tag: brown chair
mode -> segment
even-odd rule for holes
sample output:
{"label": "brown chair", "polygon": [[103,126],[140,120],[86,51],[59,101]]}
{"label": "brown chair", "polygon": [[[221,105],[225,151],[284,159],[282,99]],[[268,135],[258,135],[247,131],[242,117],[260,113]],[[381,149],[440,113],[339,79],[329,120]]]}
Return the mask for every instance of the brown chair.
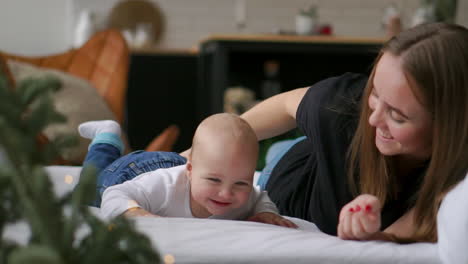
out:
{"label": "brown chair", "polygon": [[[63,71],[76,76],[87,80],[92,84],[107,103],[110,108],[115,115],[119,123],[123,124],[124,119],[125,103],[129,65],[129,56],[130,52],[125,40],[118,30],[110,29],[95,34],[80,48],[70,50],[64,53],[40,57],[29,57],[9,54],[0,52],[0,59],[15,60],[29,63],[41,67],[50,68]],[[180,132],[176,125],[171,125],[149,143],[146,149],[148,151],[171,151],[173,146],[177,139]]]}

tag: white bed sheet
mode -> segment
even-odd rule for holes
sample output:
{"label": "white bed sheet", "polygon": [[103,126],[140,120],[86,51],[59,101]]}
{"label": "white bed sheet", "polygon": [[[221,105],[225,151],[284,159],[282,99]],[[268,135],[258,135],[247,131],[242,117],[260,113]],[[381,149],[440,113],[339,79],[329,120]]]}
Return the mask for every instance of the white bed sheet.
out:
{"label": "white bed sheet", "polygon": [[[433,264],[441,263],[438,255],[437,244],[429,243],[418,243],[407,245],[401,245],[385,242],[369,241],[365,242],[351,241],[344,241],[320,232],[314,224],[297,218],[289,218],[301,227],[298,230],[252,222],[241,221],[173,218],[148,218],[141,217],[135,218],[136,228],[149,237],[162,256],[169,254],[175,258],[175,263],[269,263],[273,264],[296,263],[409,263]],[[50,166],[48,170],[58,196],[71,190],[78,180],[80,167]],[[27,241],[27,227],[24,222],[8,227],[4,235],[21,243]],[[94,213],[99,214],[99,209],[93,208]],[[74,179],[71,184],[66,184],[70,179]],[[81,235],[88,231],[82,230]]]}

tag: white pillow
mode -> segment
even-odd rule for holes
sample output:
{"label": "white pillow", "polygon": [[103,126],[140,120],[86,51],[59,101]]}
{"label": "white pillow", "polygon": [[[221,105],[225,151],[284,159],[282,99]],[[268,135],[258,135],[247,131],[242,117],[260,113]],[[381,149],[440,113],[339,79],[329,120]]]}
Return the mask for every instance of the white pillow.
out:
{"label": "white pillow", "polygon": [[468,174],[467,177],[448,193],[444,199],[438,212],[437,220],[438,240],[439,255],[444,264],[468,263]]}
{"label": "white pillow", "polygon": [[[78,125],[83,122],[93,120],[100,120],[109,119],[116,120],[115,116],[106,103],[98,93],[96,89],[88,81],[58,70],[37,67],[33,65],[12,60],[8,60],[8,66],[15,80],[20,81],[30,77],[42,77],[51,75],[59,79],[62,83],[62,89],[54,95],[54,104],[57,111],[67,117],[67,123],[52,125],[46,128],[44,132],[47,138],[52,139],[59,134],[68,133],[75,133],[78,137],[77,129]],[[77,165],[81,164],[85,157],[90,140],[79,137],[79,146],[72,148],[63,150],[61,154],[64,159]]]}

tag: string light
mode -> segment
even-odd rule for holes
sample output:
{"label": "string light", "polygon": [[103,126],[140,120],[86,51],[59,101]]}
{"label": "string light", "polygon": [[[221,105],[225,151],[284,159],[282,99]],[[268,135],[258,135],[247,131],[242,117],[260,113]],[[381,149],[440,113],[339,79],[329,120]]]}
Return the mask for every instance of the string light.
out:
{"label": "string light", "polygon": [[175,257],[173,255],[167,254],[164,257],[164,263],[167,264],[174,264],[175,262]]}
{"label": "string light", "polygon": [[74,181],[74,177],[70,175],[65,175],[64,180],[66,184],[72,184]]}

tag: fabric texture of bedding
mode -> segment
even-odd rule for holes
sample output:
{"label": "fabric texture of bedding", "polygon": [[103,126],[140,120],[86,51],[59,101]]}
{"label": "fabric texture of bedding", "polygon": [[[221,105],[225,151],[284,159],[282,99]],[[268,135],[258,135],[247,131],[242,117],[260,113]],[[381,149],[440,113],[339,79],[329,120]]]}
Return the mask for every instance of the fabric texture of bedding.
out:
{"label": "fabric texture of bedding", "polygon": [[[298,225],[300,229],[294,229],[252,222],[227,220],[176,218],[161,218],[139,217],[134,219],[137,230],[147,235],[162,256],[171,255],[175,258],[175,263],[267,263],[271,264],[298,263],[408,263],[434,264],[440,263],[437,244],[429,243],[418,243],[406,245],[400,245],[387,242],[369,241],[365,242],[351,241],[344,241],[336,237],[328,235],[322,232],[312,223],[296,218],[288,218]],[[79,178],[80,167],[51,166],[47,168],[54,185],[54,189],[59,196],[71,191]],[[4,235],[21,243],[26,243],[28,236],[28,228],[23,222],[8,227]],[[65,180],[66,175],[73,176],[73,182],[69,184]],[[77,234],[78,238],[89,230],[85,228]],[[99,208],[90,208],[93,212],[99,215]]]}
{"label": "fabric texture of bedding", "polygon": [[448,193],[444,199],[439,210],[437,222],[439,245],[439,251],[440,257],[444,264],[461,263],[468,263],[468,199],[468,173],[466,178]]}

